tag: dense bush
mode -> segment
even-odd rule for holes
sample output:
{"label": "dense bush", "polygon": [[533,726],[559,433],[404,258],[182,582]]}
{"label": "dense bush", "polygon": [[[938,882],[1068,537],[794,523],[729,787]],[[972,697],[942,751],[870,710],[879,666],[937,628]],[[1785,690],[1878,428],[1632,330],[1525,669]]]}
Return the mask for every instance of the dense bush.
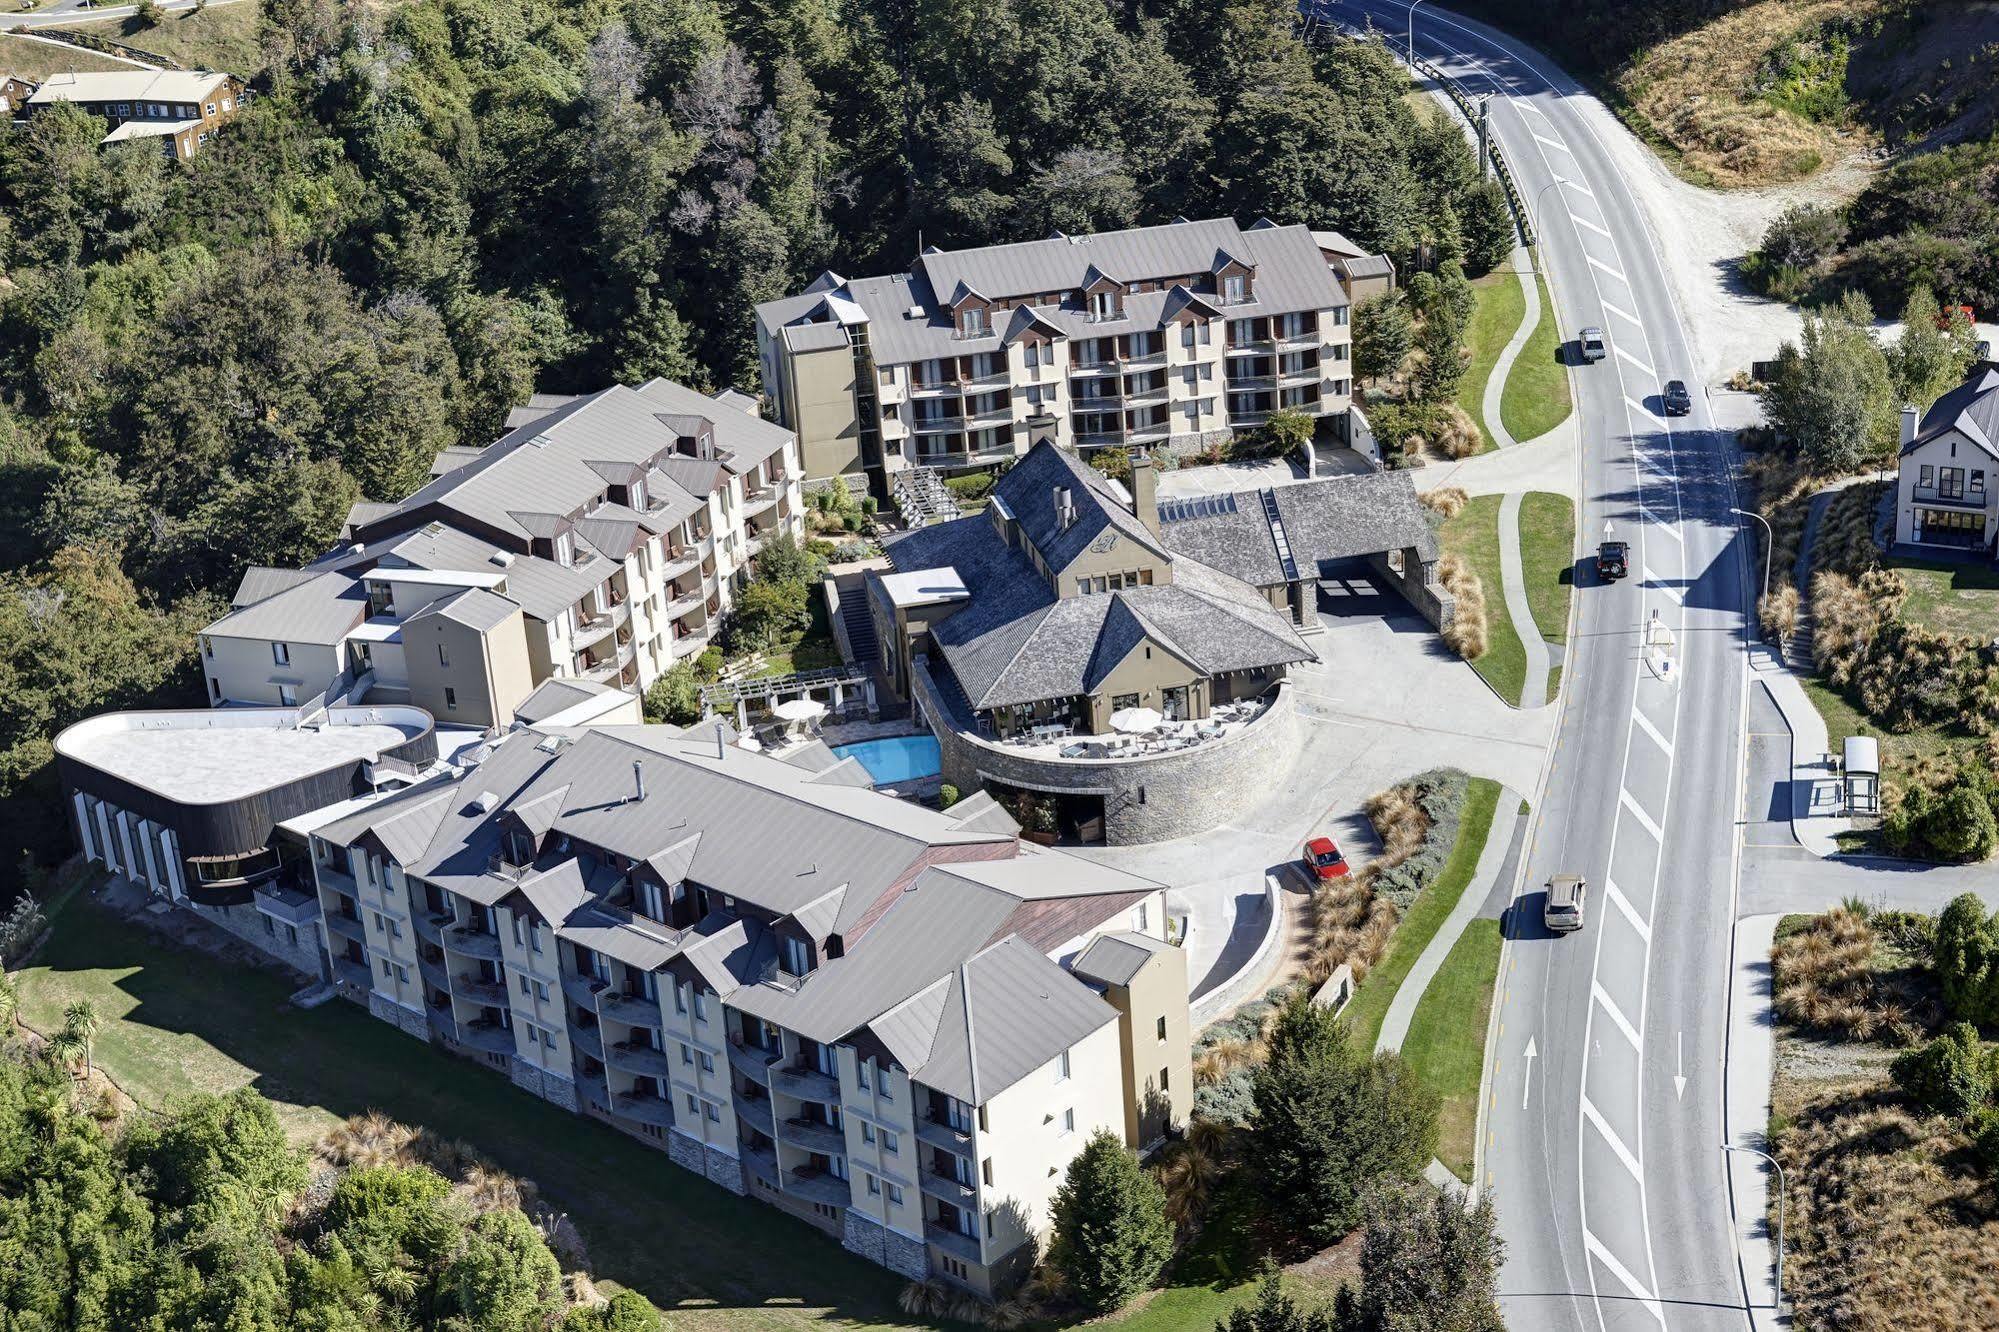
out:
{"label": "dense bush", "polygon": [[1935,971],[1947,1009],[1955,1018],[1984,1027],[1999,1026],[1999,917],[1990,916],[1979,896],[1967,892],[1954,899],[1938,917],[1933,950]]}
{"label": "dense bush", "polygon": [[949,492],[961,502],[975,502],[984,498],[991,492],[998,478],[992,471],[966,473],[962,475],[946,478],[944,484]]}
{"label": "dense bush", "polygon": [[[1368,800],[1366,809],[1384,843],[1384,855],[1374,863],[1375,889],[1404,910],[1443,869],[1457,843],[1469,779],[1458,769],[1432,769]],[[1421,818],[1411,816],[1412,803]]]}
{"label": "dense bush", "polygon": [[1903,1051],[1891,1064],[1891,1075],[1904,1094],[1929,1113],[1953,1117],[1964,1117],[1987,1105],[1993,1096],[1994,1062],[1992,1054],[1983,1048],[1975,1026],[1959,1021],[1924,1046]]}
{"label": "dense bush", "polygon": [[1155,1282],[1172,1252],[1173,1232],[1165,1214],[1165,1196],[1157,1180],[1144,1169],[1117,1133],[1099,1128],[1070,1162],[1049,1206],[1052,1230],[1049,1259],[1067,1280],[1067,1288],[1087,1312],[1100,1315],[1117,1309]]}

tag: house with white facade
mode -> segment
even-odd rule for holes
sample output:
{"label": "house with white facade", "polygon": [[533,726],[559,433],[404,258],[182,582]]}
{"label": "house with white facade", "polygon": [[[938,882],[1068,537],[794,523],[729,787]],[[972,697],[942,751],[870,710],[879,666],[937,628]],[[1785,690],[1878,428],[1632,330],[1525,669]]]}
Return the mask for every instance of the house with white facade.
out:
{"label": "house with white facade", "polygon": [[1999,524],[1999,501],[1993,497],[1999,482],[1999,363],[1989,361],[1978,364],[1964,383],[1939,398],[1921,418],[1913,406],[1903,408],[1895,520],[1896,545],[1994,553]]}

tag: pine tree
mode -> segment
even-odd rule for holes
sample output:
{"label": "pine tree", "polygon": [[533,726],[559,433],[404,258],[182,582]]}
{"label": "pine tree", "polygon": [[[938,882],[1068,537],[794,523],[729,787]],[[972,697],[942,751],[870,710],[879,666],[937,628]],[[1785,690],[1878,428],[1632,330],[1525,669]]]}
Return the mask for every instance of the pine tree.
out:
{"label": "pine tree", "polygon": [[1355,374],[1371,381],[1397,372],[1414,343],[1414,327],[1406,299],[1401,291],[1393,291],[1361,303],[1353,312],[1352,351]]}
{"label": "pine tree", "polygon": [[1469,356],[1461,344],[1461,326],[1454,306],[1447,300],[1439,300],[1425,319],[1417,341],[1424,359],[1416,375],[1415,385],[1418,396],[1426,402],[1441,402],[1453,397],[1467,370]]}
{"label": "pine tree", "polygon": [[1051,1205],[1054,1235],[1049,1256],[1079,1301],[1094,1315],[1113,1311],[1154,1283],[1172,1251],[1172,1230],[1166,1218],[1164,1193],[1115,1133],[1100,1128],[1072,1161]]}
{"label": "pine tree", "polygon": [[1359,1284],[1341,1289],[1333,1324],[1341,1332],[1505,1332],[1495,1299],[1496,1274],[1505,1249],[1496,1234],[1496,1217],[1489,1192],[1468,1210],[1460,1201],[1420,1185],[1383,1188],[1370,1197]]}
{"label": "pine tree", "polygon": [[1255,1302],[1237,1305],[1226,1319],[1216,1322],[1216,1332],[1332,1332],[1332,1321],[1328,1312],[1320,1308],[1304,1310],[1283,1293],[1278,1275],[1273,1271],[1265,1273]]}

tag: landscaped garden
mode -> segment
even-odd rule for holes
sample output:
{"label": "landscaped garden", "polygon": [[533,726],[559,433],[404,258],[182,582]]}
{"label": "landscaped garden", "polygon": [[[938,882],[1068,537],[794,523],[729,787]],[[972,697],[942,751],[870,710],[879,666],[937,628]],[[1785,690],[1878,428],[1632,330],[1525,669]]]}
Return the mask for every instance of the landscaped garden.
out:
{"label": "landscaped garden", "polygon": [[1537,267],[1536,279],[1541,315],[1510,370],[1502,392],[1501,420],[1508,434],[1523,443],[1539,438],[1565,421],[1573,409],[1569,378],[1561,356],[1563,340],[1547,286]]}
{"label": "landscaped garden", "polygon": [[1478,301],[1464,336],[1470,364],[1456,394],[1456,402],[1477,424],[1481,437],[1481,453],[1496,447],[1490,425],[1483,416],[1484,394],[1501,352],[1518,329],[1525,313],[1525,299],[1518,276],[1509,269],[1499,269],[1471,282]]}
{"label": "landscaped garden", "polygon": [[1507,604],[1502,574],[1499,525],[1502,497],[1498,495],[1465,497],[1462,491],[1432,492],[1425,501],[1447,515],[1440,532],[1444,556],[1439,568],[1440,579],[1457,600],[1457,622],[1446,633],[1446,640],[1510,707],[1520,705],[1525,684],[1526,654],[1520,632],[1535,632],[1534,626],[1516,626]]}

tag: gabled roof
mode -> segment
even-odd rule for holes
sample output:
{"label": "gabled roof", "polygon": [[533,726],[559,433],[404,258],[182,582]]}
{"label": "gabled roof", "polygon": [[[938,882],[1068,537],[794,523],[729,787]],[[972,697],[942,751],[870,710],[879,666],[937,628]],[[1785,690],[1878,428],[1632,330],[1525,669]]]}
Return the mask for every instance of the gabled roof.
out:
{"label": "gabled roof", "polygon": [[1999,363],[1987,361],[1976,366],[1966,381],[1940,397],[1923,417],[1912,441],[1901,449],[1903,455],[1950,431],[1958,432],[1991,457],[1999,458]]}
{"label": "gabled roof", "polygon": [[[1413,546],[1430,559],[1438,552],[1435,534],[1408,472],[1392,471],[1325,477],[1270,489],[1295,566],[1301,576],[1310,578],[1319,564]],[[1247,492],[1225,497],[1231,503],[1187,504],[1161,501],[1161,537],[1169,549],[1254,586],[1267,587],[1288,581],[1260,496]]]}
{"label": "gabled roof", "polygon": [[308,569],[292,569],[253,565],[245,568],[231,602],[232,608],[241,609],[311,580],[318,575]]}
{"label": "gabled roof", "polygon": [[[203,632],[220,637],[330,645],[340,644],[368,614],[367,592],[352,578],[342,573],[309,573],[308,577],[232,611],[208,626]],[[251,590],[261,590],[271,581],[260,578]]]}
{"label": "gabled roof", "polygon": [[1043,954],[1016,937],[1008,937],[965,962],[952,978],[927,1061],[911,1075],[923,1084],[973,1104],[982,1103],[1020,1081],[1092,1033],[1118,1020],[1116,1010]]}
{"label": "gabled roof", "polygon": [[1072,963],[1073,972],[1084,979],[1112,985],[1128,985],[1156,952],[1171,946],[1151,936],[1131,931],[1122,931],[1098,936]]}
{"label": "gabled roof", "polygon": [[[1053,570],[1065,569],[1077,556],[1108,539],[1129,541],[1158,557],[1167,554],[1157,537],[1127,509],[1107,478],[1064,449],[1044,441],[1034,447],[1008,471],[993,491],[1006,505],[1025,534]],[[1068,490],[1074,512],[1074,520],[1065,528],[1056,509],[1055,492],[1059,488]]]}
{"label": "gabled roof", "polygon": [[28,100],[28,105],[46,105],[58,102],[154,101],[166,103],[200,103],[232,77],[226,73],[170,70],[116,70],[99,72],[67,72],[51,74]]}

